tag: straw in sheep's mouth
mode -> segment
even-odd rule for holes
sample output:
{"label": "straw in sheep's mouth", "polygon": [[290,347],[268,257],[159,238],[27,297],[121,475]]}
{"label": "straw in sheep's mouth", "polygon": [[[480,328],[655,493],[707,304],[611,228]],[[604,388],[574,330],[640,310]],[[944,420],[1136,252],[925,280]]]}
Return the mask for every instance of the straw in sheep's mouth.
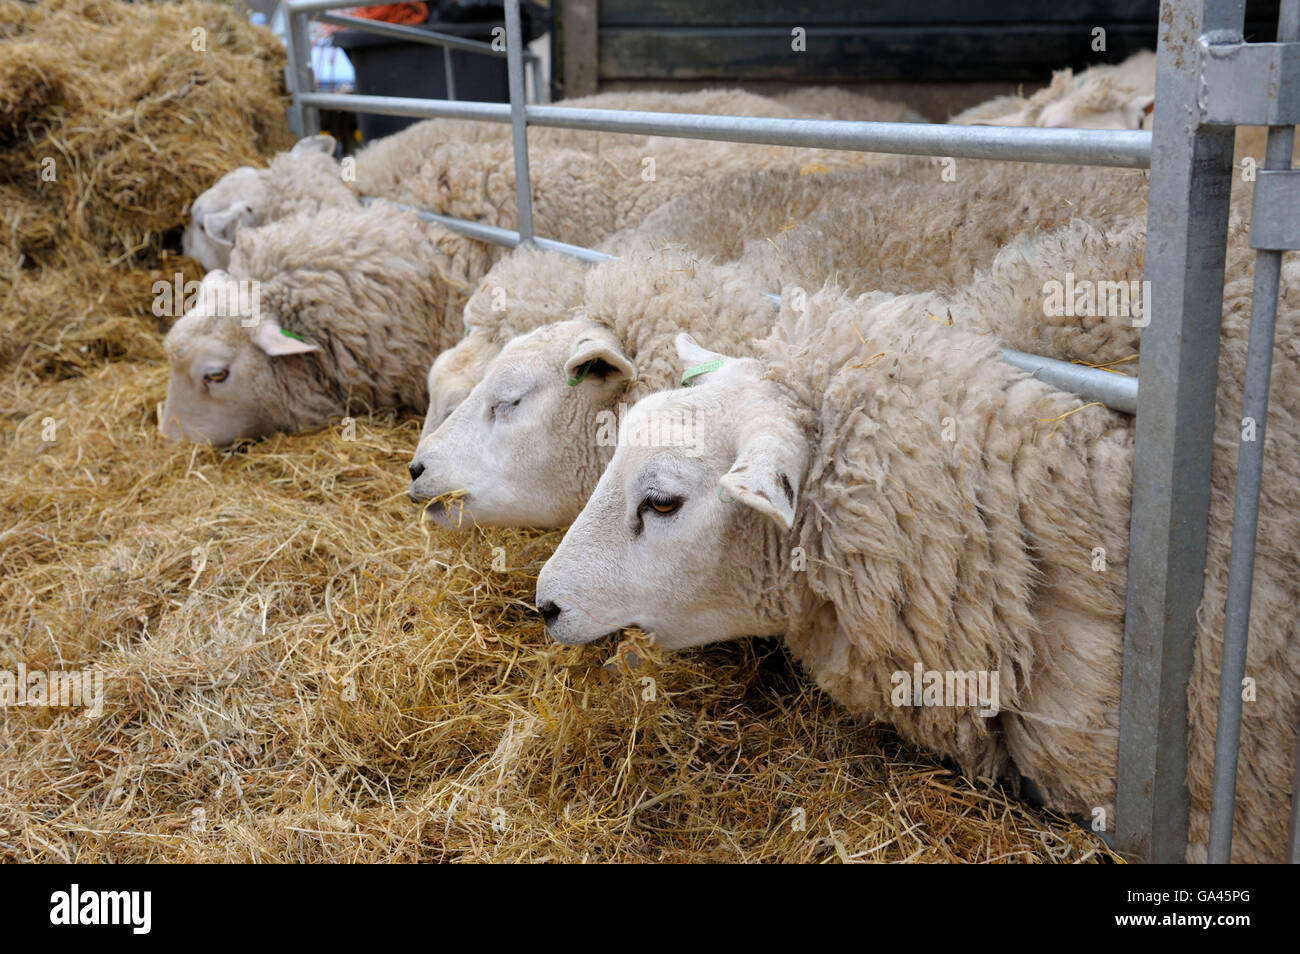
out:
{"label": "straw in sheep's mouth", "polygon": [[440,494],[428,500],[422,509],[421,520],[433,520],[429,510],[439,504],[443,509],[444,514],[453,527],[458,528],[462,525],[468,493],[467,489],[461,488]]}

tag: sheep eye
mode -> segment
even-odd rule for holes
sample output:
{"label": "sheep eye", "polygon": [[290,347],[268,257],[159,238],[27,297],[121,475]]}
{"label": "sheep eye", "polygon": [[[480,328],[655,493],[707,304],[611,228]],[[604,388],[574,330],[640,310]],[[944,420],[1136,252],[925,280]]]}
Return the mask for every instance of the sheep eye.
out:
{"label": "sheep eye", "polygon": [[658,497],[650,495],[645,498],[645,503],[657,513],[665,515],[670,514],[678,510],[683,502],[682,498],[674,497]]}
{"label": "sheep eye", "polygon": [[208,383],[219,383],[225,381],[229,374],[229,368],[224,368],[218,371],[206,373],[203,376],[204,381]]}
{"label": "sheep eye", "polygon": [[492,415],[494,418],[518,406],[521,403],[522,397],[507,401],[500,401],[493,405],[492,410]]}

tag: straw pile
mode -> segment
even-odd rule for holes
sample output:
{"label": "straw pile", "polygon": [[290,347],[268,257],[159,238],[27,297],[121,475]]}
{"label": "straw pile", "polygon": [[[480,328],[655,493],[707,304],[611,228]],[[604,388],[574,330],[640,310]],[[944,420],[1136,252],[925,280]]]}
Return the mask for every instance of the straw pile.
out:
{"label": "straw pile", "polygon": [[155,353],[148,343],[161,328],[149,309],[152,280],[197,277],[193,264],[170,253],[189,202],[224,172],[241,164],[258,164],[291,142],[284,119],[283,49],[272,33],[250,27],[237,9],[216,3],[134,4],[111,0],[54,0],[37,5],[0,0],[0,325],[0,363],[21,360],[30,369],[63,373],[108,357]]}
{"label": "straw pile", "polygon": [[[60,212],[22,205],[5,227],[41,267],[24,266],[38,290],[5,291],[25,303],[26,332],[59,323],[59,334],[9,342],[0,400],[0,671],[87,671],[103,678],[103,713],[44,707],[0,708],[0,858],[25,861],[746,860],[785,861],[918,860],[1079,861],[1109,858],[1089,833],[957,775],[879,728],[855,723],[813,687],[774,640],[664,656],[635,636],[624,644],[568,649],[549,642],[531,606],[534,581],[558,534],[495,532],[450,533],[418,522],[402,478],[420,423],[409,417],[364,419],[320,433],[270,439],[232,452],[165,444],[154,420],[168,374],[152,324],[139,318],[152,273],[165,267],[184,203],[221,169],[272,149],[284,131],[235,125],[221,97],[201,97],[204,152],[179,169],[185,149],[156,128],[150,141],[109,161],[93,150],[105,124],[59,103],[105,101],[60,53],[25,82],[47,101],[37,110],[7,100],[5,119],[28,131],[7,146],[31,156],[32,129],[51,129],[84,174],[60,186]],[[220,8],[193,4],[125,11],[119,4],[87,3],[52,6],[44,19],[56,36],[76,35],[64,17],[137,18],[140,23],[227,23]],[[233,24],[231,61],[204,66],[215,79],[254,63],[268,90],[260,110],[268,121],[281,115],[272,82],[279,54]],[[175,176],[167,219],[144,184]],[[120,92],[133,86],[107,68],[97,81]],[[122,100],[112,115],[149,112],[138,101]],[[75,287],[74,277],[101,290],[93,300]],[[159,86],[175,90],[176,77],[160,71]],[[30,182],[5,185],[31,199]]]}

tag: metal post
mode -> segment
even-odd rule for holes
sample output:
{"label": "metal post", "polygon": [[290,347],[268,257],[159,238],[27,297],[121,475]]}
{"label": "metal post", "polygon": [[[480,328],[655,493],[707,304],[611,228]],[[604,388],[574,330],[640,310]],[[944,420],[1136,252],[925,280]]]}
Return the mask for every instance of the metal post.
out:
{"label": "metal post", "polygon": [[1290,818],[1288,830],[1287,853],[1286,857],[1289,864],[1300,864],[1300,736],[1298,736],[1295,754],[1295,769],[1293,777],[1293,787]]}
{"label": "metal post", "polygon": [[525,85],[523,67],[523,46],[519,0],[505,0],[508,79],[511,104],[511,118],[516,180],[517,212],[517,229],[523,242],[530,242],[534,237],[527,143]]}
{"label": "metal post", "polygon": [[285,70],[286,87],[290,95],[290,104],[288,108],[288,120],[290,131],[298,139],[304,138],[303,104],[300,99],[301,94],[299,69],[298,67],[295,19],[292,13],[287,19],[287,35],[286,50],[287,60]]}
{"label": "metal post", "polygon": [[301,137],[314,135],[320,132],[319,110],[313,106],[305,105],[301,98],[302,94],[314,92],[315,88],[311,65],[310,23],[306,13],[292,12],[288,21],[288,44],[289,60],[294,78],[291,88]]}
{"label": "metal post", "polygon": [[529,61],[529,69],[532,77],[533,95],[533,103],[538,104],[544,104],[546,101],[546,93],[543,81],[540,58],[534,58]]}
{"label": "metal post", "polygon": [[1233,128],[1201,126],[1194,110],[1198,99],[1198,38],[1206,34],[1240,40],[1245,0],[1163,0],[1160,13],[1155,120],[1151,160],[1146,271],[1153,292],[1149,326],[1143,331],[1131,518],[1116,803],[1116,841],[1122,853],[1151,862],[1184,861],[1187,835],[1187,688],[1192,662],[1197,610],[1203,589],[1227,221],[1233,146]]}
{"label": "metal post", "polygon": [[[1261,249],[1256,255],[1242,417],[1255,423],[1251,439],[1239,443],[1216,729],[1212,808],[1210,820],[1208,861],[1215,864],[1229,864],[1231,854],[1236,784],[1243,703],[1241,686],[1245,675],[1259,501],[1264,458],[1265,433],[1282,253],[1279,249]],[[1293,126],[1269,126],[1265,162],[1266,170],[1290,170],[1293,148]],[[1300,38],[1300,0],[1284,0],[1280,12],[1278,42],[1293,42]]]}
{"label": "metal post", "polygon": [[448,48],[442,48],[442,53],[444,61],[446,96],[448,100],[457,100],[454,73],[454,68],[452,60],[453,51]]}

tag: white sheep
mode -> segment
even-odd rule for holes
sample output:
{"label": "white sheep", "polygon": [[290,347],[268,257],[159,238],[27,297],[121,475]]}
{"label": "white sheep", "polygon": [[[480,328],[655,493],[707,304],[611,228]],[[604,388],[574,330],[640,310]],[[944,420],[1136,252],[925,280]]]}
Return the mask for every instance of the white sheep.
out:
{"label": "white sheep", "polygon": [[[744,243],[739,261],[723,267],[661,240],[653,222],[612,244],[625,258],[593,268],[580,285],[581,265],[552,254],[518,251],[489,273],[466,307],[469,336],[435,362],[429,377],[430,404],[421,441],[411,463],[413,500],[427,500],[466,490],[447,507],[428,509],[440,519],[489,524],[564,525],[581,509],[612,449],[593,439],[602,420],[621,405],[673,382],[673,338],[680,330],[709,335],[744,354],[775,319],[775,310],[755,291],[791,282],[812,288],[837,275],[856,291],[946,289],[968,282],[976,268],[986,270],[980,282],[946,307],[943,321],[961,320],[1022,350],[1101,363],[1133,356],[1138,333],[1132,322],[1073,315],[1048,318],[1042,312],[1041,276],[1027,301],[1010,294],[1018,277],[1075,272],[1078,280],[1141,280],[1141,227],[1102,232],[1082,224],[1048,228],[1078,211],[1104,221],[1139,216],[1145,189],[1140,177],[1045,168],[1024,182],[1008,177],[988,164],[972,164],[959,185],[936,196],[933,175],[903,178],[901,165],[821,177],[814,187],[802,176],[750,175],[722,185],[719,203],[698,202],[677,226],[698,246],[737,248],[750,215],[761,229],[784,219],[775,209],[798,208],[809,216],[805,224]],[[572,388],[564,384],[587,357],[575,342],[600,332],[603,364],[619,370]],[[489,413],[508,391],[516,401],[508,416]],[[997,253],[1022,228],[1031,233]],[[996,301],[1002,306],[984,311],[975,304]]]}
{"label": "white sheep", "polygon": [[182,251],[208,269],[227,269],[239,229],[297,215],[314,213],[324,208],[356,208],[358,198],[338,173],[338,166],[333,157],[335,141],[327,135],[304,138],[287,152],[276,156],[265,170],[245,165],[227,173],[193,202],[190,209],[190,221],[182,237]]}
{"label": "white sheep", "polygon": [[[582,644],[627,626],[641,626],[668,649],[753,635],[780,634],[822,687],[856,714],[894,724],[904,736],[955,760],[971,775],[1032,779],[1051,807],[1113,820],[1132,451],[1132,422],[1032,379],[999,360],[994,339],[932,320],[939,295],[851,298],[825,288],[796,311],[791,302],[758,359],[733,358],[679,339],[682,366],[699,370],[689,387],[645,397],[623,419],[619,445],[591,498],[538,578],[537,605],[557,641]],[[1296,566],[1298,422],[1285,409],[1269,423],[1270,451],[1260,512],[1277,517],[1261,523],[1248,673],[1261,681],[1260,704],[1246,706],[1234,860],[1281,860],[1300,698],[1300,644],[1291,631],[1300,585]],[[1246,331],[1242,307],[1250,280],[1230,266],[1219,413],[1224,428],[1214,466],[1210,544],[1189,704],[1191,824],[1189,861],[1204,857],[1236,434]],[[1288,345],[1298,325],[1295,301],[1280,315],[1274,394],[1300,395],[1300,359]],[[978,698],[945,696],[956,685]]]}
{"label": "white sheep", "polygon": [[1013,126],[1034,126],[1055,128],[1126,129],[1149,128],[1155,95],[1156,55],[1150,51],[1139,51],[1118,64],[1099,64],[1088,67],[1077,75],[1069,68],[1054,72],[1050,83],[1027,98],[1019,96],[1002,96],[970,108],[949,121],[955,124]]}
{"label": "white sheep", "polygon": [[452,258],[439,248],[434,230],[411,214],[378,205],[370,209],[328,209],[311,218],[285,220],[239,233],[229,273],[219,270],[208,273],[192,306],[163,339],[171,371],[161,423],[165,436],[224,445],[282,430],[309,430],[345,414],[390,407],[425,407],[428,363],[460,336],[459,311],[448,304],[470,287],[453,272]]}
{"label": "white sheep", "polygon": [[585,279],[582,310],[573,317],[544,323],[507,341],[470,392],[432,434],[424,438],[410,466],[413,499],[430,499],[454,490],[465,491],[446,506],[429,507],[430,518],[449,524],[563,526],[577,513],[612,453],[619,405],[670,384],[674,375],[673,333],[684,328],[709,329],[739,350],[767,333],[776,315],[768,299],[740,268],[707,265],[677,250],[627,250],[622,259],[596,267]]}
{"label": "white sheep", "polygon": [[[358,193],[383,197],[434,212],[514,227],[514,168],[509,126],[501,124],[439,119],[419,122],[360,151],[346,182],[342,165],[332,158],[337,144],[327,135],[308,137],[263,169],[242,167],[227,174],[195,200],[182,249],[206,267],[226,267],[237,229],[318,208],[355,205]],[[535,127],[529,133],[538,233],[570,242],[594,244],[612,232],[632,224],[665,199],[744,164],[833,166],[863,161],[855,154]],[[566,102],[568,106],[598,109],[692,112],[779,117],[791,115],[791,105],[738,90],[707,90],[689,93],[607,93]],[[854,117],[906,122],[920,117],[905,107],[831,89],[829,107],[849,110]],[[805,105],[793,113],[802,118],[839,118],[822,109]]]}

